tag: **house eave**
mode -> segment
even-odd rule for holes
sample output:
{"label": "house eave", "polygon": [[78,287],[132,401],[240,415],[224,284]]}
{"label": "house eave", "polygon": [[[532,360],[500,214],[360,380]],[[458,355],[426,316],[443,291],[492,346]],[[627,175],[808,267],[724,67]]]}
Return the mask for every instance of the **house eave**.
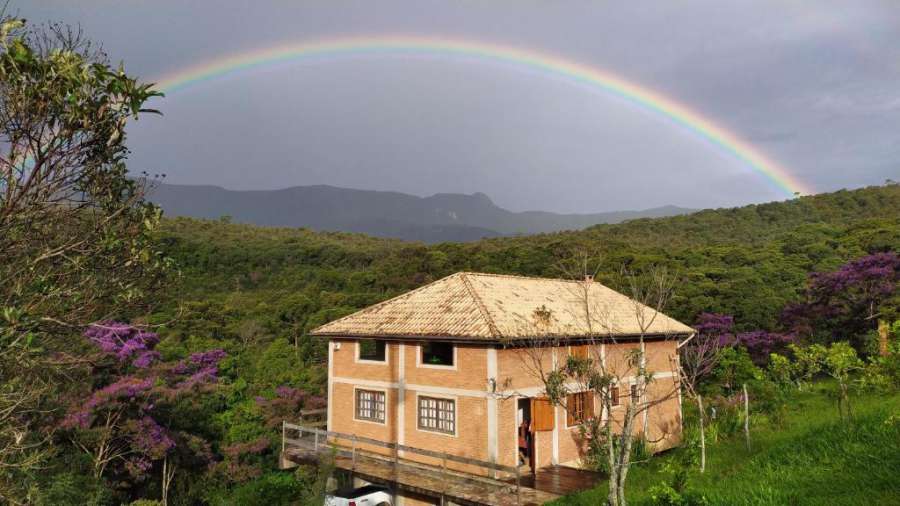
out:
{"label": "house eave", "polygon": [[643,339],[652,341],[685,339],[685,343],[693,336],[693,332],[647,333],[643,334],[619,334],[612,336],[557,336],[553,335],[498,338],[475,336],[420,334],[422,335],[404,334],[354,334],[331,332],[314,332],[309,335],[315,337],[329,339],[377,339],[393,341],[416,342],[425,340],[434,341],[454,342],[470,344],[501,344],[509,346],[519,346],[535,341],[539,342],[556,341],[568,343],[613,342],[635,342]]}

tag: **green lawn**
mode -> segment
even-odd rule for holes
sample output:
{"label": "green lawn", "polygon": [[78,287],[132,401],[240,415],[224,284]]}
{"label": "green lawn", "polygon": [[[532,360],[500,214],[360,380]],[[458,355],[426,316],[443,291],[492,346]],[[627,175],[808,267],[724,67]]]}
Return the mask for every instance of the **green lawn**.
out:
{"label": "green lawn", "polygon": [[[741,435],[708,446],[707,473],[692,472],[688,489],[715,505],[900,505],[900,393],[889,395],[868,395],[854,398],[854,421],[849,425],[840,425],[834,404],[824,392],[826,385],[818,385],[807,391],[794,394],[783,428],[777,429],[762,416],[756,420],[751,416],[752,451],[747,451]],[[651,504],[649,488],[671,478],[671,471],[665,470],[665,463],[684,450],[674,450],[631,469],[628,480],[628,496],[631,504]],[[607,489],[606,481],[594,489],[560,499],[557,505],[603,505]]]}

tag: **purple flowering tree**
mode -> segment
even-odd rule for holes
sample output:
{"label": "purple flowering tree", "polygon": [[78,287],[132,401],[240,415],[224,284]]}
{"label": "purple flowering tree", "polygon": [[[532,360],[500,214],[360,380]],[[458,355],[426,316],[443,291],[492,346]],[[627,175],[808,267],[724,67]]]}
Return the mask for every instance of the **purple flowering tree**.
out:
{"label": "purple flowering tree", "polygon": [[210,457],[209,445],[197,436],[173,429],[165,421],[175,403],[215,387],[219,362],[226,357],[222,349],[192,354],[187,359],[166,363],[154,349],[159,340],[156,334],[128,324],[113,322],[102,322],[90,326],[83,335],[98,348],[92,377],[105,379],[90,391],[74,396],[61,427],[76,446],[90,456],[95,477],[103,478],[113,475],[127,483],[146,481],[158,468],[161,478],[163,504],[167,502],[169,489],[175,473],[175,462],[187,458],[202,459]]}
{"label": "purple flowering tree", "polygon": [[831,341],[852,339],[859,348],[861,337],[876,328],[878,319],[885,317],[885,309],[896,306],[897,287],[900,280],[900,257],[894,252],[883,252],[869,255],[850,261],[835,271],[813,273],[809,276],[803,302],[787,305],[782,314],[782,321],[796,334],[802,336],[826,336]]}
{"label": "purple flowering tree", "polygon": [[745,347],[755,365],[762,367],[768,364],[770,355],[773,353],[783,354],[787,352],[789,345],[796,343],[797,339],[796,335],[792,333],[777,333],[758,330],[755,331],[737,334],[734,338],[734,344],[740,345]]}
{"label": "purple flowering tree", "polygon": [[694,337],[680,349],[680,360],[683,382],[689,394],[695,397],[700,382],[712,373],[724,346],[733,344],[734,316],[704,312],[699,315],[694,326],[696,333]]}

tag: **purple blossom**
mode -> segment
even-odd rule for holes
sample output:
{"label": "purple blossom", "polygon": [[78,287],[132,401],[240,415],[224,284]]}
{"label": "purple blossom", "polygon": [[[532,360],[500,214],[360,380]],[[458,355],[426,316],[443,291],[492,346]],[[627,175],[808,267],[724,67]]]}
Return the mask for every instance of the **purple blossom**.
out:
{"label": "purple blossom", "polygon": [[138,367],[148,367],[152,361],[158,359],[158,355],[147,355],[159,341],[158,334],[139,329],[131,325],[119,322],[107,321],[94,324],[87,328],[84,335],[106,354],[113,355],[121,362],[125,362],[133,357],[137,357],[141,365],[134,364]]}
{"label": "purple blossom", "polygon": [[852,338],[863,335],[872,329],[880,305],[895,293],[900,279],[900,257],[894,252],[884,252],[868,255],[848,262],[835,271],[811,273],[809,277],[804,301],[787,305],[783,311],[781,317],[786,326],[799,335],[810,335],[830,332],[834,338]]}
{"label": "purple blossom", "polygon": [[191,354],[186,361],[182,361],[173,368],[174,373],[180,375],[190,375],[185,379],[177,384],[177,388],[184,388],[189,389],[202,384],[215,383],[218,379],[218,366],[220,361],[224,359],[227,355],[223,350],[219,349],[196,353]]}
{"label": "purple blossom", "polygon": [[789,344],[797,342],[797,335],[789,333],[788,334],[772,333],[760,330],[743,333],[735,335],[725,335],[720,338],[720,343],[724,346],[735,346],[739,345],[745,347],[749,353],[753,361],[758,365],[763,365],[767,363],[771,353],[778,352],[784,353]]}
{"label": "purple blossom", "polygon": [[132,376],[126,376],[103,388],[92,393],[89,398],[66,416],[62,423],[63,427],[70,428],[78,427],[85,429],[89,427],[92,416],[96,409],[108,404],[120,401],[132,401],[148,392],[153,386],[154,382],[152,378],[139,378]]}
{"label": "purple blossom", "polygon": [[697,322],[694,327],[699,333],[708,336],[721,336],[731,333],[734,325],[734,316],[715,313],[702,312],[697,318]]}
{"label": "purple blossom", "polygon": [[128,428],[132,434],[131,441],[132,447],[138,452],[149,457],[154,460],[160,459],[168,453],[171,449],[175,447],[175,442],[170,436],[167,431],[152,418],[148,416],[144,416],[143,418],[130,422]]}

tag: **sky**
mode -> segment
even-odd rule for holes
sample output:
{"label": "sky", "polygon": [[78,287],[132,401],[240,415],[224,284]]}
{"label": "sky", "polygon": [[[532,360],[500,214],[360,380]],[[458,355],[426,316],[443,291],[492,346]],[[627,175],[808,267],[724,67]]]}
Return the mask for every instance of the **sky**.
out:
{"label": "sky", "polygon": [[[151,103],[164,115],[143,117],[129,126],[130,170],[166,174],[167,183],[216,185],[232,189],[270,189],[316,184],[420,194],[484,192],[502,207],[517,211],[596,212],[673,205],[695,208],[733,206],[788,198],[784,192],[744,161],[668,118],[600,89],[558,75],[487,60],[440,55],[376,53],[295,60],[226,75],[172,93]],[[883,0],[699,0],[626,2],[547,0],[372,1],[316,0],[194,1],[172,0],[13,0],[7,9],[34,24],[55,21],[78,25],[129,73],[151,82],[214,59],[276,46],[343,37],[403,35],[483,42],[543,53],[610,73],[678,102],[754,147],[814,193],[859,187],[900,178],[900,1]]]}

